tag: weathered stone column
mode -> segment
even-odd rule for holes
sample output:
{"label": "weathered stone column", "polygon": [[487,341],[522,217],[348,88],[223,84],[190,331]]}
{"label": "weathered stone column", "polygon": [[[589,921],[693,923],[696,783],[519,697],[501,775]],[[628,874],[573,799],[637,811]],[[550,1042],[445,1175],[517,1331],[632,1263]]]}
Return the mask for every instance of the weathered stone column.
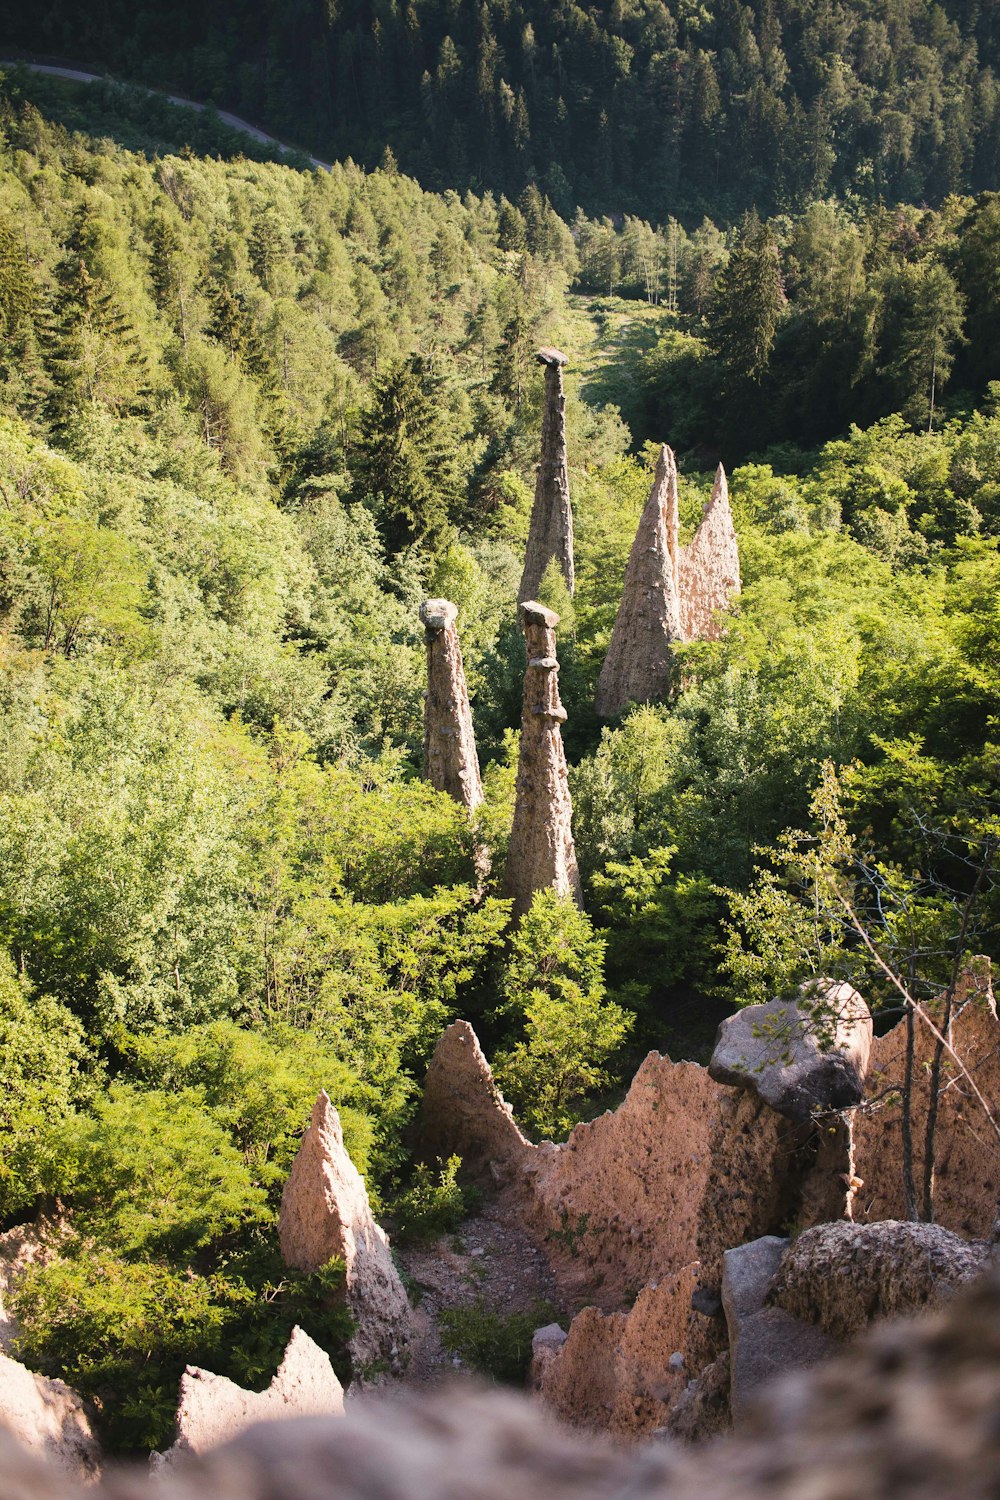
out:
{"label": "weathered stone column", "polygon": [[671,553],[671,525],[676,546],[677,469],[670,447],[662,446],[650,495],[639,522],[626,569],[623,592],[607,653],[598,682],[596,708],[601,717],[613,717],[630,703],[662,698],[668,690],[673,673],[672,644],[681,639],[679,599]]}
{"label": "weathered stone column", "polygon": [[425,600],[420,609],[420,618],[425,628],[428,685],[425,693],[423,775],[437,790],[445,792],[464,805],[470,817],[483,800],[480,772],[460,643],[456,627],[457,607],[446,599]]}
{"label": "weathered stone column", "polygon": [[559,616],[533,600],[520,604],[519,614],[527,645],[527,656],[515,808],[504,883],[505,893],[513,899],[513,915],[516,921],[529,909],[534,892],[547,887],[581,902],[581,889],[571,825],[572,812],[561,726],[567,716],[559,698],[555,630]]}
{"label": "weathered stone column", "polygon": [[720,638],[721,628],[716,616],[741,589],[738,544],[730,505],[726,475],[721,463],[717,470],[713,492],[693,541],[681,552],[678,572],[681,603],[681,624],[685,640],[701,639],[714,640]]}
{"label": "weathered stone column", "polygon": [[537,595],[546,569],[553,558],[557,560],[570,593],[574,592],[573,521],[569,490],[565,424],[565,397],[562,372],[567,356],[554,348],[541,348],[535,357],[545,366],[545,387],[540,458],[523,573],[518,595],[519,602],[534,600]]}

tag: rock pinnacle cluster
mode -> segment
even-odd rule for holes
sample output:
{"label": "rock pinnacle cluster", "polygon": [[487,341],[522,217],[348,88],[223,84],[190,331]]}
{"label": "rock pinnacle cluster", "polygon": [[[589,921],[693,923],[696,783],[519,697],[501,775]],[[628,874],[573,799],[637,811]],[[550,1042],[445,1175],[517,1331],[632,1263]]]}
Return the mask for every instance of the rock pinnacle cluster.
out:
{"label": "rock pinnacle cluster", "polygon": [[718,614],[740,590],[739,552],[723,466],[718,467],[711,497],[692,542],[685,548],[679,547],[677,468],[671,449],[662,447],[653,485],[638,527],[626,570],[623,593],[597,690],[596,707],[601,717],[614,717],[630,703],[660,699],[669,688],[673,674],[673,644],[697,639],[718,639],[723,629]]}
{"label": "rock pinnacle cluster", "polygon": [[573,542],[573,521],[569,490],[565,418],[565,396],[562,372],[567,357],[557,349],[545,347],[538,350],[536,357],[546,370],[540,459],[523,572],[518,594],[519,603],[536,599],[549,562],[556,559],[570,594],[575,590]]}
{"label": "rock pinnacle cluster", "polygon": [[676,578],[677,524],[677,471],[672,450],[664,445],[660,452],[653,484],[636,533],[626,569],[623,593],[608,651],[599,678],[596,700],[597,713],[605,717],[616,715],[630,702],[660,698],[668,691],[673,673],[672,644],[682,639],[679,596]]}
{"label": "rock pinnacle cluster", "polygon": [[567,716],[559,697],[555,629],[559,616],[534,600],[518,606],[527,652],[515,809],[505,876],[505,893],[513,899],[513,917],[518,920],[528,909],[536,891],[547,888],[581,901],[581,889],[571,825],[572,812],[561,726]]}
{"label": "rock pinnacle cluster", "polygon": [[446,599],[430,599],[420,606],[420,618],[425,628],[427,671],[424,720],[423,776],[436,789],[446,793],[462,804],[471,817],[483,799],[480,771],[460,643],[456,626],[457,608]]}

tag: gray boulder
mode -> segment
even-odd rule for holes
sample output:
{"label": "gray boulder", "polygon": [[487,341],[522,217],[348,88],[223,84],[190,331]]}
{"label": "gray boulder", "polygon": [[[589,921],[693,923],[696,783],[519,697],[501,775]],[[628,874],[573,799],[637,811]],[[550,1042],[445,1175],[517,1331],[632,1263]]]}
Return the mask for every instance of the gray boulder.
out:
{"label": "gray boulder", "polygon": [[864,999],[848,984],[819,981],[803,987],[797,1001],[771,1000],[765,1004],[745,1007],[720,1025],[708,1072],[716,1081],[755,1092],[772,1109],[799,1122],[818,1112],[848,1108],[862,1102],[872,1043],[872,1019]]}
{"label": "gray boulder", "polygon": [[826,1358],[838,1346],[829,1335],[783,1309],[764,1305],[790,1241],[776,1236],[766,1236],[725,1252],[723,1259],[722,1299],[728,1325],[730,1372],[730,1405],[733,1422],[739,1422],[746,1414],[760,1388],[776,1376],[797,1369],[807,1368]]}

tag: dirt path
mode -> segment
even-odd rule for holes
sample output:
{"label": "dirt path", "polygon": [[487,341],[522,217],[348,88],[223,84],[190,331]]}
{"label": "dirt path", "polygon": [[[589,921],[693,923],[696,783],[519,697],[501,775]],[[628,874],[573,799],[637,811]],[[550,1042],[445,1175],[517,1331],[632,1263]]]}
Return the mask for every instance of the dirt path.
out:
{"label": "dirt path", "polygon": [[438,1317],[443,1310],[472,1305],[478,1301],[503,1316],[528,1310],[540,1303],[560,1305],[554,1281],[544,1255],[500,1202],[491,1202],[461,1224],[456,1232],[428,1245],[404,1247],[397,1251],[398,1259],[416,1287],[419,1299],[414,1316],[415,1334],[411,1346],[411,1359],[402,1383],[413,1386],[427,1386],[453,1375],[464,1367],[461,1358],[448,1352],[442,1344]]}
{"label": "dirt path", "polygon": [[[307,157],[313,167],[330,171],[331,165],[300,149],[278,139],[230,112],[163,91],[149,88],[145,85],[132,85],[146,93],[159,95],[174,105],[203,113],[213,109],[221,121],[231,128],[247,135],[259,143],[272,146]],[[23,67],[29,71],[70,81],[89,83],[111,81],[107,76],[62,66],[34,63],[21,59],[0,59],[0,67]]]}

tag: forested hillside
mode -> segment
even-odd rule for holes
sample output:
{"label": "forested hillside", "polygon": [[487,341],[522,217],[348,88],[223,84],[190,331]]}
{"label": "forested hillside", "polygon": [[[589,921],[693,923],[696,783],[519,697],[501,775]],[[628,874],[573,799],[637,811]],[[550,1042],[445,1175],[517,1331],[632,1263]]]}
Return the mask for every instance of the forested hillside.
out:
{"label": "forested hillside", "polygon": [[[486,194],[429,193],[393,165],[304,173],[276,164],[137,154],[60,129],[16,95],[5,104],[0,162],[0,592],[3,712],[0,718],[0,1034],[4,1049],[0,1215],[6,1226],[43,1210],[67,1222],[60,1256],[22,1284],[23,1358],[96,1398],[111,1445],[134,1450],[166,1440],[185,1362],[266,1384],[295,1321],[333,1347],[345,1332],[327,1272],[300,1278],[280,1266],[273,1227],[281,1184],[319,1086],[342,1108],[352,1153],[380,1206],[414,1212],[458,1190],[412,1175],[407,1133],[419,1080],[440,1028],[458,1013],[475,1020],[502,1083],[534,1132],[557,1135],[603,1102],[645,1047],[702,1049],[718,1002],[761,998],[814,973],[848,973],[875,1005],[894,1003],[882,961],[923,993],[950,976],[957,949],[999,953],[995,883],[1000,657],[1000,417],[990,358],[997,319],[995,199],[883,216],[814,205],[800,217],[682,241],[676,307],[605,296],[586,235],[638,277],[624,226],[565,224],[539,193],[515,207]],[[561,692],[586,910],[542,894],[514,937],[499,882],[510,824],[524,654],[514,611],[539,443],[539,342],[567,349],[577,594],[548,577],[543,595],[560,613]],[[703,449],[730,463],[744,587],[721,640],[684,645],[676,693],[602,726],[591,705],[651,471],[644,436],[684,449],[681,497],[685,540],[707,495]],[[427,594],[456,601],[487,798],[476,825],[419,777],[424,646],[416,609]],[[647,310],[651,337],[624,360],[613,337]],[[940,390],[965,359],[965,393],[942,415]],[[617,387],[636,404],[635,439],[609,395]],[[777,267],[782,296],[747,304],[740,277],[774,292]],[[709,371],[687,405],[684,368]],[[491,849],[494,872],[483,881],[474,844]],[[710,250],[696,284],[692,245]]]}
{"label": "forested hillside", "polygon": [[388,143],[402,166],[428,187],[502,191],[513,198],[534,181],[562,213],[636,213],[651,220],[731,219],[754,204],[762,212],[790,209],[831,193],[914,202],[995,186],[1000,158],[1000,33],[993,7],[962,0],[856,0],[850,4],[816,0],[674,0],[605,0],[584,5],[523,0],[311,0],[263,9],[249,0],[158,7],[114,1],[90,8],[65,0],[36,7],[5,0],[0,11],[7,46],[115,70],[128,79],[181,90],[232,109],[321,155],[378,164]]}

